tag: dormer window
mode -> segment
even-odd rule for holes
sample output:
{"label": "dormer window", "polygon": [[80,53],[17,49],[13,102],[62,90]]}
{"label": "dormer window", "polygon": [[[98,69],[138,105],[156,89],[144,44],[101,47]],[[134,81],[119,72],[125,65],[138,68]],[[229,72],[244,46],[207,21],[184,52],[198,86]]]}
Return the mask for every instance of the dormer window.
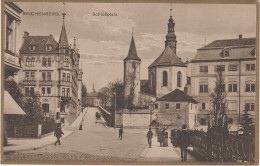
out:
{"label": "dormer window", "polygon": [[229,57],[230,55],[230,50],[232,49],[228,48],[224,48],[223,52],[224,56],[225,57]]}
{"label": "dormer window", "polygon": [[34,51],[36,48],[36,46],[34,45],[30,45],[29,48],[30,51]]}
{"label": "dormer window", "polygon": [[46,45],[46,51],[51,51],[52,47],[52,45]]}

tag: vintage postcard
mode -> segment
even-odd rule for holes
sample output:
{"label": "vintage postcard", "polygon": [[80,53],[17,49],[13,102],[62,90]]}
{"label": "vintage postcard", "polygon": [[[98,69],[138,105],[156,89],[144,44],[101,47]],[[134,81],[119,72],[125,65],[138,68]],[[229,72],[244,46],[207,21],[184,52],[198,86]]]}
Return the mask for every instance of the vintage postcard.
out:
{"label": "vintage postcard", "polygon": [[259,122],[258,92],[259,14],[259,5],[257,1],[249,1],[239,4],[229,1],[225,4],[208,2],[198,3],[155,2],[131,3],[108,3],[80,1],[76,2],[68,1],[42,2],[2,1],[2,119],[2,163],[15,164],[165,164],[257,164],[259,160],[258,128]]}

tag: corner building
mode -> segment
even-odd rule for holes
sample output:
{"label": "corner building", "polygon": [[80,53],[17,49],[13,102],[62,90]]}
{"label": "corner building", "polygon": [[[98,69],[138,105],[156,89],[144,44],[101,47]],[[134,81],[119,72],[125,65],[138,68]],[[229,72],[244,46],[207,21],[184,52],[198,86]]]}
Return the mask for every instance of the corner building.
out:
{"label": "corner building", "polygon": [[54,39],[52,35],[46,36],[30,36],[28,32],[24,32],[23,43],[20,50],[21,64],[22,69],[19,73],[19,82],[23,88],[23,92],[25,96],[31,96],[35,95],[39,96],[42,104],[42,109],[44,110],[45,116],[55,120],[59,123],[60,122],[64,125],[69,125],[76,119],[79,113],[81,105],[81,93],[82,75],[83,74],[79,66],[80,55],[78,51],[75,36],[74,39],[73,48],[69,45],[65,27],[65,13],[63,13],[63,23],[59,40],[59,43]]}

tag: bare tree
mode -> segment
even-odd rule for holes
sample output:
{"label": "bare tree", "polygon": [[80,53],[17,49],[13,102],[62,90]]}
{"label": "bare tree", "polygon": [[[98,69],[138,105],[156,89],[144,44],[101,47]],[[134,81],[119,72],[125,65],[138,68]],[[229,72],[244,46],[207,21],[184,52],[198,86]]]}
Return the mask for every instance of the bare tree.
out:
{"label": "bare tree", "polygon": [[210,96],[211,98],[212,108],[211,115],[213,116],[211,120],[212,120],[213,123],[212,124],[216,126],[219,125],[223,125],[223,121],[226,120],[227,117],[226,112],[227,111],[226,104],[226,95],[224,79],[223,75],[223,71],[220,67],[220,69],[217,69],[216,86],[213,93],[212,92]]}

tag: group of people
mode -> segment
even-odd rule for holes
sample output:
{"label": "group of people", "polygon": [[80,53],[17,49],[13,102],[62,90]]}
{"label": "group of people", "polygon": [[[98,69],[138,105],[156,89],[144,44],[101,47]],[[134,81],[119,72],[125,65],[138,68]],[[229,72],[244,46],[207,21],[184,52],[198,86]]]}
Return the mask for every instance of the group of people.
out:
{"label": "group of people", "polygon": [[[190,145],[191,144],[190,137],[188,131],[186,131],[186,126],[185,123],[182,127],[182,129],[179,134],[177,138],[176,137],[179,146],[181,150],[181,161],[187,161],[187,149]],[[160,142],[160,147],[163,147],[168,146],[168,133],[166,128],[164,127],[160,127],[162,128],[156,128],[157,141]],[[150,127],[148,133],[147,131],[147,136],[149,148],[151,148],[152,142],[153,133]]]}

